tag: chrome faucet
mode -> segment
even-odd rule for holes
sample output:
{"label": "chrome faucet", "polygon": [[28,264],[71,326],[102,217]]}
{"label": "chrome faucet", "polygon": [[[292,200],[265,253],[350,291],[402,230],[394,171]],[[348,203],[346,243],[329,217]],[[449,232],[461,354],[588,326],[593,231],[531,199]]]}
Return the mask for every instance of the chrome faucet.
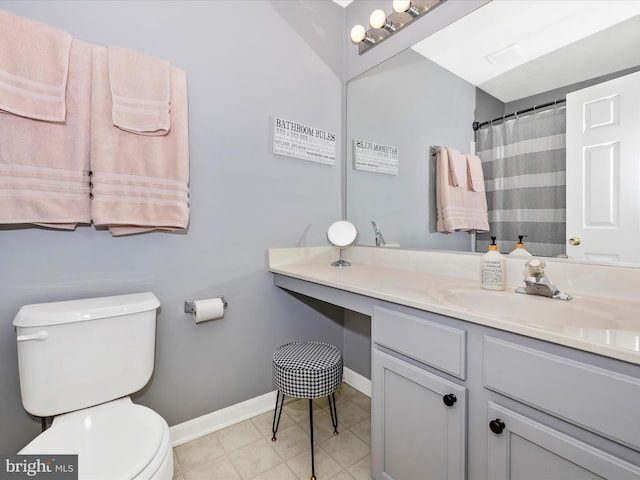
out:
{"label": "chrome faucet", "polygon": [[543,296],[563,300],[571,300],[572,296],[565,293],[561,293],[550,279],[546,275],[544,271],[545,266],[545,262],[538,258],[534,258],[524,263],[528,270],[528,274],[524,279],[525,287],[519,287],[515,289],[516,293],[520,293]]}
{"label": "chrome faucet", "polygon": [[374,230],[375,236],[375,245],[378,246],[385,245],[386,243],[380,229],[377,226],[374,221],[371,221],[372,226]]}

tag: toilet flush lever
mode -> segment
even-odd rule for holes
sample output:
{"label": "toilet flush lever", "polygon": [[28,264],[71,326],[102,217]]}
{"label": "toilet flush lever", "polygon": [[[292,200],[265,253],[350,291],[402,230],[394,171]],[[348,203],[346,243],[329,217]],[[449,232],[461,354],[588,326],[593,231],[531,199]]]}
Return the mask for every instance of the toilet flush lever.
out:
{"label": "toilet flush lever", "polygon": [[48,332],[43,330],[32,334],[25,335],[21,335],[17,336],[17,341],[20,342],[32,340],[42,341],[47,339],[48,337]]}

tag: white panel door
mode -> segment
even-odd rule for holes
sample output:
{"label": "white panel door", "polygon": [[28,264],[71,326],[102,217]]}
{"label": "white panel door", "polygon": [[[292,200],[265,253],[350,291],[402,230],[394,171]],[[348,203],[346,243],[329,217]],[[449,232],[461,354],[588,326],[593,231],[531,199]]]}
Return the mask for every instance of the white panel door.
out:
{"label": "white panel door", "polygon": [[567,191],[567,254],[569,258],[640,263],[640,72],[631,74],[577,91],[567,95]]}

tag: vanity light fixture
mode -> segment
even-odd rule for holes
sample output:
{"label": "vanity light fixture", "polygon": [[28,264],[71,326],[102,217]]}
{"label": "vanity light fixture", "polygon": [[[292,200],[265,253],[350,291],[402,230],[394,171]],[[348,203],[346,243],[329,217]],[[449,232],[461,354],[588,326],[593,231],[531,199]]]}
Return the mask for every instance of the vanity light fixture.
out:
{"label": "vanity light fixture", "polygon": [[374,10],[371,14],[369,19],[370,29],[366,30],[364,26],[360,25],[356,25],[351,29],[350,36],[352,42],[358,45],[360,55],[366,51],[400,30],[416,19],[419,18],[439,4],[447,0],[394,0],[392,3],[393,11],[388,15],[381,9]]}

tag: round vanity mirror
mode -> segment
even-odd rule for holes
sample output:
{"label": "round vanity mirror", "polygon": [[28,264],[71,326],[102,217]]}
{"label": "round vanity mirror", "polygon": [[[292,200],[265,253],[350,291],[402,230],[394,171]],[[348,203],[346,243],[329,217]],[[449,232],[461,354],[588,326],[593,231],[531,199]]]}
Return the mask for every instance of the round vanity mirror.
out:
{"label": "round vanity mirror", "polygon": [[330,226],[327,231],[327,238],[332,245],[338,247],[346,247],[352,245],[355,241],[357,237],[357,231],[355,226],[351,222],[345,221],[337,221]]}
{"label": "round vanity mirror", "polygon": [[337,221],[330,226],[327,231],[327,238],[330,244],[340,249],[340,257],[338,261],[332,263],[333,266],[350,266],[349,262],[343,260],[343,249],[355,243],[358,235],[357,229],[351,222],[345,221]]}

